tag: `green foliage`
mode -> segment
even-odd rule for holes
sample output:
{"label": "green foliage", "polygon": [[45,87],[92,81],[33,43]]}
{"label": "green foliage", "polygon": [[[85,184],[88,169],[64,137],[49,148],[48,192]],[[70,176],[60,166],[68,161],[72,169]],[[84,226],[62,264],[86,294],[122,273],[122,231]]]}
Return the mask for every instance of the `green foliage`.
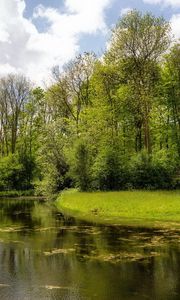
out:
{"label": "green foliage", "polygon": [[76,185],[80,190],[85,191],[89,189],[91,185],[90,186],[91,181],[90,166],[89,156],[89,152],[87,147],[84,143],[80,142],[79,142],[76,147],[75,152],[75,157],[73,169],[73,172]]}
{"label": "green foliage", "polygon": [[156,17],[149,13],[144,14],[136,10],[132,10],[132,11],[122,17],[117,24],[113,31],[111,42],[111,47],[110,51],[108,55],[110,59],[120,60],[123,58],[133,58],[134,67],[136,63],[139,64],[145,63],[149,61],[156,60],[168,47],[170,43],[170,25],[165,19]]}
{"label": "green foliage", "polygon": [[20,153],[22,154],[18,154],[19,158],[19,162],[22,164],[24,172],[24,177],[25,175],[24,181],[26,181],[26,189],[30,189],[33,188],[32,181],[33,183],[33,180],[36,170],[35,158],[32,156],[31,156],[26,153]]}
{"label": "green foliage", "polygon": [[93,53],[85,53],[78,56],[67,64],[62,73],[55,67],[54,74],[55,83],[46,90],[37,87],[33,89],[30,83],[22,76],[10,75],[0,80],[0,191],[13,189],[22,190],[35,188],[36,194],[53,195],[66,188],[75,187],[82,191],[93,190],[117,190],[138,188],[153,189],[164,189],[178,187],[180,168],[180,53],[179,43],[175,44],[167,53],[171,38],[169,23],[162,18],[158,18],[148,13],[144,14],[140,12],[133,10],[119,20],[112,33],[111,40],[103,59],[98,60]]}
{"label": "green foliage", "polygon": [[94,179],[93,186],[95,189],[104,190],[120,190],[126,188],[126,184],[128,183],[128,170],[126,167],[126,163],[123,159],[119,154],[118,150],[111,147],[105,147],[105,148],[101,150],[96,159],[95,163],[93,167],[93,175]]}
{"label": "green foliage", "polygon": [[58,122],[54,124],[49,124],[44,128],[42,132],[41,139],[42,144],[37,154],[36,163],[38,167],[38,171],[39,175],[35,183],[38,194],[43,194],[48,195],[54,194],[63,189],[71,186],[71,179],[68,175],[69,167],[65,154],[65,151],[67,140],[63,133],[56,133],[56,126],[61,125]]}
{"label": "green foliage", "polygon": [[69,168],[67,164],[64,160],[61,160],[60,164],[54,164],[51,162],[41,162],[40,165],[42,164],[43,169],[41,169],[41,174],[40,179],[35,181],[36,194],[39,195],[45,195],[49,197],[52,195],[56,194],[63,189],[71,186],[72,179],[68,176],[68,172]]}
{"label": "green foliage", "polygon": [[143,151],[136,156],[134,161],[132,163],[131,168],[132,180],[132,184],[135,189],[168,189],[173,187],[172,172],[172,170],[163,164],[158,160],[152,160],[152,156],[151,158],[147,153]]}
{"label": "green foliage", "polygon": [[29,187],[27,180],[26,173],[26,169],[25,169],[23,164],[19,161],[19,157],[15,154],[12,154],[7,157],[1,158],[0,161],[0,190],[16,190],[14,189],[21,190],[28,189]]}

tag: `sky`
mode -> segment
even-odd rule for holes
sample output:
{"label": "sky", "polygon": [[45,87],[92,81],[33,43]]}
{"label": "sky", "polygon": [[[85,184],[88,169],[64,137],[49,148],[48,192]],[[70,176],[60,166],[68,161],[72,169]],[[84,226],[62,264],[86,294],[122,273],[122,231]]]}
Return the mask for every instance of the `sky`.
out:
{"label": "sky", "polygon": [[37,84],[42,85],[51,78],[51,71],[53,66],[59,65],[60,69],[69,61],[77,55],[86,51],[93,51],[100,57],[105,49],[110,36],[111,29],[116,23],[118,19],[130,10],[135,8],[143,12],[151,12],[156,16],[162,16],[171,23],[173,34],[176,39],[180,38],[180,0],[0,0],[0,77],[10,73],[19,73],[24,74]]}

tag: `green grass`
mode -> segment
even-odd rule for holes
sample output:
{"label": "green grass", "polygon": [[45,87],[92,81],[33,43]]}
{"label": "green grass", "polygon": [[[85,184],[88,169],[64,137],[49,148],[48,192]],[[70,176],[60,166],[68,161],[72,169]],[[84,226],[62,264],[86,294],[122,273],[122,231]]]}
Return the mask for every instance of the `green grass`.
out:
{"label": "green grass", "polygon": [[58,198],[57,203],[58,208],[66,213],[85,220],[99,222],[103,223],[120,224],[128,223],[129,225],[134,224],[138,224],[145,225],[149,224],[153,225],[159,222],[179,222],[180,227],[180,191],[131,191],[109,192],[97,192],[89,193],[79,192],[72,190],[63,192]]}

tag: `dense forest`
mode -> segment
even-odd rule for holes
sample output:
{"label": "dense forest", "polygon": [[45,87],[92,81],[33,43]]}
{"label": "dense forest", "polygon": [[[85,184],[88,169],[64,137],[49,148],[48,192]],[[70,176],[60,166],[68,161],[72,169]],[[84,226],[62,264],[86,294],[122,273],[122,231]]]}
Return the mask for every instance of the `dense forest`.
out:
{"label": "dense forest", "polygon": [[85,53],[78,56],[61,70],[57,67],[53,67],[53,84],[46,89],[34,86],[24,75],[10,74],[0,79],[0,191],[33,189],[38,194],[52,195],[65,188],[76,187],[83,191],[90,190],[151,189],[162,189],[179,188],[180,182],[180,43],[173,39],[169,23],[162,18],[157,18],[150,14],[143,14],[135,10],[121,18],[113,30],[105,53],[99,58],[93,53]]}

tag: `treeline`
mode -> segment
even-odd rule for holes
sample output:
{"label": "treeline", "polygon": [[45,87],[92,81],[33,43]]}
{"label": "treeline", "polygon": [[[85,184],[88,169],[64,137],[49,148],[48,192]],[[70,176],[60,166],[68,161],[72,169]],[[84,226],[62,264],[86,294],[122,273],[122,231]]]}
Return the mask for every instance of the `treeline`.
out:
{"label": "treeline", "polygon": [[99,60],[93,53],[85,53],[77,57],[65,66],[63,71],[59,72],[58,68],[53,69],[54,84],[45,91],[38,87],[34,88],[30,82],[23,76],[11,74],[0,80],[0,190],[18,190],[35,189],[37,193],[52,194],[69,187],[78,187],[82,190],[113,190],[137,188],[156,189],[178,188],[180,173],[180,45],[177,41],[172,43],[173,39],[169,23],[162,18],[157,18],[149,14],[142,14],[135,9],[119,20],[113,31],[107,50]]}

